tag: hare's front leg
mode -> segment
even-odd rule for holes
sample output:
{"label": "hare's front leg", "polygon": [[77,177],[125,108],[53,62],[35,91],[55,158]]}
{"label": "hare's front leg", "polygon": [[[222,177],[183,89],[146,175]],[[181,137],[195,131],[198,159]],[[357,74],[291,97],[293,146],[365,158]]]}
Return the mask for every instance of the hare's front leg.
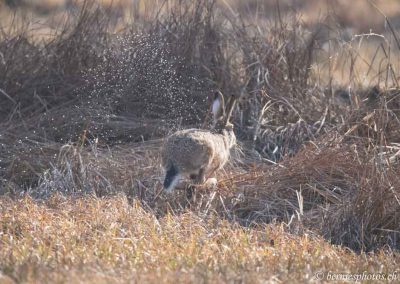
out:
{"label": "hare's front leg", "polygon": [[[199,172],[196,179],[196,183],[202,185],[204,185],[208,187],[215,188],[217,184],[217,180],[215,177],[207,178],[206,179],[205,170],[203,167]],[[209,176],[213,174],[216,171],[214,170],[212,171],[211,171]]]}
{"label": "hare's front leg", "polygon": [[206,169],[202,168],[196,173],[193,173],[189,175],[190,179],[193,180],[193,181],[195,185],[189,185],[187,188],[187,193],[186,191],[187,197],[187,199],[190,200],[195,201],[195,199],[194,190],[196,189],[196,185],[202,185],[204,184],[206,180],[205,175],[205,170]]}
{"label": "hare's front leg", "polygon": [[[209,178],[206,177],[206,172],[205,168],[201,168],[197,174],[194,174],[190,175],[190,177],[193,181],[194,179],[195,184],[202,185],[213,188],[216,187],[217,183],[217,179],[215,177]],[[214,170],[213,170],[209,172],[208,176],[210,176],[216,171]]]}
{"label": "hare's front leg", "polygon": [[201,168],[198,173],[195,180],[197,184],[204,184],[204,183],[206,180],[205,173],[205,169],[203,168]]}

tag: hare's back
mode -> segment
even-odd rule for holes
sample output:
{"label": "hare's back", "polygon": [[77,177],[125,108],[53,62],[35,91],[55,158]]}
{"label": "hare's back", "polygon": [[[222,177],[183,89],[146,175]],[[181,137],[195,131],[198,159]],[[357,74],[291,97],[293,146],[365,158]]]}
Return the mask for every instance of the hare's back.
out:
{"label": "hare's back", "polygon": [[210,163],[213,155],[212,134],[207,131],[196,129],[189,129],[185,130],[179,131],[168,137],[165,146],[163,156],[163,164],[166,165],[171,162],[181,170],[189,172],[196,171]]}

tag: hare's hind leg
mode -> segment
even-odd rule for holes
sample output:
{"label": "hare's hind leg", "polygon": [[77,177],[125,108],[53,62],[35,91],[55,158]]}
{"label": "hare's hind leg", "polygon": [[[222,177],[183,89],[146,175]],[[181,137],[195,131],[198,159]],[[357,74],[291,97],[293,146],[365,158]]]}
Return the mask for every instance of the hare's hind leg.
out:
{"label": "hare's hind leg", "polygon": [[[206,186],[213,188],[216,188],[218,182],[216,177],[215,175],[214,175],[216,171],[217,171],[219,167],[216,167],[214,168],[208,172],[208,178],[204,178],[207,180],[205,182]],[[213,175],[215,176],[213,177],[212,177]]]}
{"label": "hare's hind leg", "polygon": [[216,178],[214,177],[210,178],[208,178],[206,182],[206,185],[212,187],[210,188],[214,188],[216,187],[218,182]]}

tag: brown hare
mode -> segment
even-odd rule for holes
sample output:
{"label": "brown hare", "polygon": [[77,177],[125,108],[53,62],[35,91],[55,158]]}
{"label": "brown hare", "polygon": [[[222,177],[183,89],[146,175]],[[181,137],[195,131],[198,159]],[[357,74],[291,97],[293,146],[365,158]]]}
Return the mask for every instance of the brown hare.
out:
{"label": "brown hare", "polygon": [[[233,125],[229,121],[231,115],[234,107],[236,98],[231,96],[225,109],[224,96],[219,92],[217,92],[212,103],[211,110],[213,117],[212,130],[198,129],[189,129],[178,131],[167,138],[164,147],[162,154],[162,164],[166,172],[164,183],[164,189],[168,192],[172,191],[181,177],[189,177],[198,184],[205,184],[206,178],[214,174],[214,172],[222,168],[230,158],[230,150],[236,145],[236,138],[233,129]],[[209,178],[206,183],[211,183],[215,186],[218,181],[214,178]]]}

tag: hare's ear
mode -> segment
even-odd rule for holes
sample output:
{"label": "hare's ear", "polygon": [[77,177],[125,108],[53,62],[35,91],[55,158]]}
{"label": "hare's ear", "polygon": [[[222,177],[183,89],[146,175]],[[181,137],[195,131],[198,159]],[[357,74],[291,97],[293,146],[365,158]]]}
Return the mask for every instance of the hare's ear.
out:
{"label": "hare's ear", "polygon": [[215,95],[213,92],[211,95],[211,93],[207,95],[207,111],[202,125],[202,129],[206,129],[208,126],[211,115],[213,115],[213,104],[215,96]]}
{"label": "hare's ear", "polygon": [[228,124],[233,111],[237,97],[232,95],[228,100],[227,107],[226,106],[227,112],[225,117],[224,115],[224,126],[226,127],[227,123]]}
{"label": "hare's ear", "polygon": [[224,98],[221,92],[217,91],[214,96],[214,98],[212,102],[211,108],[212,114],[213,112],[214,122],[215,122],[220,118],[225,116],[225,105]]}

